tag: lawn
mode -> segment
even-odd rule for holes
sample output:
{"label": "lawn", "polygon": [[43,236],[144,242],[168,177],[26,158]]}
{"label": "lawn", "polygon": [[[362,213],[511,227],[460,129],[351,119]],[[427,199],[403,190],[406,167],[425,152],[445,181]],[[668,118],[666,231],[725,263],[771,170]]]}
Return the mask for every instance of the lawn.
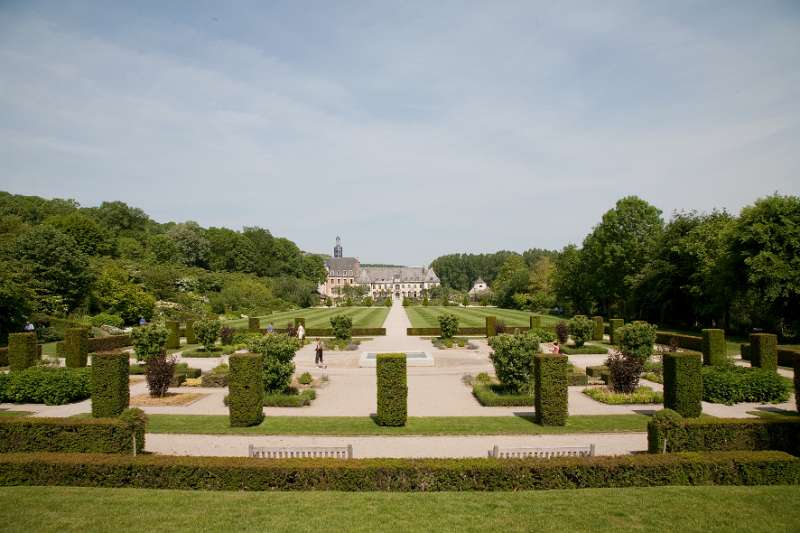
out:
{"label": "lawn", "polygon": [[[259,317],[261,321],[261,327],[265,329],[270,322],[276,328],[285,328],[289,322],[293,322],[295,318],[304,318],[306,328],[331,328],[330,318],[337,315],[346,315],[352,318],[354,328],[378,328],[382,327],[390,308],[383,306],[373,307],[348,307],[326,308],[311,308],[280,312],[276,312],[269,315]],[[248,319],[237,319],[224,322],[224,325],[231,327],[247,327]]]}
{"label": "lawn", "polygon": [[[459,317],[459,327],[484,327],[486,316],[495,316],[499,320],[505,322],[506,326],[515,327],[513,326],[527,327],[530,323],[529,318],[532,313],[525,311],[487,307],[467,307],[469,308],[450,306],[446,307],[440,306],[410,306],[405,309],[413,327],[439,327],[438,317],[443,313],[451,313]],[[553,327],[561,318],[541,314],[542,320],[542,327]]]}
{"label": "lawn", "polygon": [[34,413],[27,411],[18,411],[0,410],[0,417],[8,416],[9,417],[22,417],[30,415]]}
{"label": "lawn", "polygon": [[219,492],[179,490],[115,489],[71,487],[0,487],[0,520],[4,531],[189,531],[418,531],[508,531],[653,531],[762,532],[775,533],[795,531],[800,523],[800,486],[761,486],[739,487],[713,486],[709,487],[667,487],[506,492],[385,493],[381,492]]}
{"label": "lawn", "polygon": [[645,432],[649,416],[636,414],[570,416],[566,426],[542,426],[533,422],[530,416],[462,417],[409,417],[407,425],[402,427],[389,427],[379,426],[370,417],[301,417],[267,416],[260,426],[230,428],[229,417],[224,415],[176,415],[154,414],[149,416],[147,431],[151,433],[216,434],[287,435],[390,436],[417,435],[522,435],[605,432]]}

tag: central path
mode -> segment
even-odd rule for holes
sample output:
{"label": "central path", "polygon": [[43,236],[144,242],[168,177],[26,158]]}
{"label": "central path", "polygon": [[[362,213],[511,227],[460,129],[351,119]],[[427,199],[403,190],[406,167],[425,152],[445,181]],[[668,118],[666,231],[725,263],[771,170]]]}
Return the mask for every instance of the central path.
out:
{"label": "central path", "polygon": [[411,327],[410,321],[400,300],[398,299],[394,301],[385,321],[383,326],[386,330],[386,335],[375,338],[362,344],[360,351],[377,352],[425,351],[430,351],[432,347],[430,341],[425,340],[418,337],[411,337],[407,336],[407,328]]}

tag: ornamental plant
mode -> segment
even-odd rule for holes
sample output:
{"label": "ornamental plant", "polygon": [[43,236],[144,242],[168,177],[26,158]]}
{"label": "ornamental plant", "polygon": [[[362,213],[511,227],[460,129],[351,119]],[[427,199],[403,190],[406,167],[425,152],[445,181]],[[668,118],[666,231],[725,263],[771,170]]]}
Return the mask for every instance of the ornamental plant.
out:
{"label": "ornamental plant", "polygon": [[295,371],[294,356],[301,346],[299,339],[281,335],[267,335],[250,340],[247,347],[251,352],[263,355],[263,385],[266,393],[282,393],[286,391],[291,383],[291,379]]}
{"label": "ornamental plant", "polygon": [[610,388],[615,392],[627,394],[633,393],[637,388],[644,365],[644,360],[640,358],[627,355],[614,350],[609,356],[605,364],[608,368],[610,377]]}
{"label": "ornamental plant", "polygon": [[539,350],[539,338],[533,334],[527,332],[522,334],[506,335],[498,335],[489,339],[489,344],[493,351],[490,358],[495,369],[495,374],[501,382],[513,392],[529,392],[532,383],[534,366],[534,356]]}
{"label": "ornamental plant", "polygon": [[168,331],[162,326],[155,324],[134,328],[131,335],[135,353],[137,360],[146,362],[152,358],[163,355],[165,348],[168,335]]}
{"label": "ornamental plant", "polygon": [[457,335],[459,324],[458,317],[450,313],[443,313],[438,317],[441,333],[441,339],[451,339]]}
{"label": "ornamental plant", "polygon": [[561,321],[556,324],[555,328],[556,336],[560,344],[564,344],[568,341],[569,329],[567,323],[563,321]]}
{"label": "ornamental plant", "polygon": [[213,351],[217,339],[220,333],[221,326],[219,320],[201,320],[194,323],[194,331],[199,343],[203,346],[206,351]]}
{"label": "ornamental plant", "polygon": [[336,315],[330,319],[330,321],[334,336],[338,339],[343,340],[349,340],[352,336],[352,318],[345,315]]}
{"label": "ornamental plant", "polygon": [[622,326],[614,332],[617,338],[620,350],[625,356],[641,359],[643,364],[653,353],[653,348],[656,338],[656,327],[645,322],[636,322]]}
{"label": "ornamental plant", "polygon": [[576,347],[582,347],[585,343],[586,340],[590,340],[592,338],[594,331],[594,325],[593,321],[585,316],[579,315],[570,320],[568,328],[568,332],[572,337]]}
{"label": "ornamental plant", "polygon": [[223,345],[229,345],[233,344],[234,340],[235,331],[232,327],[225,326],[220,329],[220,335],[221,341]]}

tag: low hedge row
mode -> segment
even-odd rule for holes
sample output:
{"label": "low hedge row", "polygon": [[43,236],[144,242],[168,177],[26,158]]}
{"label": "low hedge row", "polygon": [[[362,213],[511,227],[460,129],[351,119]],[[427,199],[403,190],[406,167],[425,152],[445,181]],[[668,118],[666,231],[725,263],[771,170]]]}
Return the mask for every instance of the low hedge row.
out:
{"label": "low hedge row", "polygon": [[667,409],[657,412],[648,423],[648,452],[653,453],[663,453],[666,438],[666,452],[757,450],[778,450],[800,456],[800,419],[783,418],[779,420],[755,418],[751,419],[731,418],[683,418],[676,412]]}
{"label": "low hedge row", "polygon": [[43,418],[21,417],[0,417],[0,453],[33,452],[106,453],[117,454],[132,454],[135,435],[137,453],[144,450],[145,442],[146,415],[140,409],[127,409],[117,418]]}
{"label": "low hedge row", "polygon": [[[407,336],[441,336],[441,329],[438,327],[423,327],[415,328],[407,328]],[[457,331],[457,335],[480,336],[486,335],[486,327],[459,327]],[[506,329],[511,331],[518,330],[521,332],[528,331],[530,327],[506,327]]]}
{"label": "low hedge row", "polygon": [[[777,358],[778,366],[792,368],[794,363],[793,363],[795,356],[800,355],[800,351],[787,348],[782,348],[778,345],[777,352]],[[751,360],[750,353],[750,344],[740,344],[741,359],[749,361]]]}
{"label": "low hedge row", "polygon": [[274,490],[401,491],[503,491],[684,485],[800,485],[800,460],[781,452],[718,452],[702,453],[638,455],[614,457],[562,458],[546,460],[524,459],[358,459],[345,461],[329,459],[253,459],[241,457],[203,457],[146,455],[135,457],[117,455],[30,453],[0,455],[0,486],[39,485],[144,488],[198,490],[263,491]]}
{"label": "low hedge row", "polygon": [[312,389],[306,389],[296,394],[265,394],[264,399],[264,407],[302,407],[310,405],[312,401],[316,399],[316,392]]}
{"label": "low hedge row", "polygon": [[57,368],[37,366],[9,373],[0,373],[0,402],[19,403],[43,403],[47,405],[61,405],[88,399],[91,394],[91,368]]}
{"label": "low hedge row", "polygon": [[697,336],[658,331],[656,333],[656,344],[670,345],[672,339],[676,339],[678,347],[695,351],[702,352],[703,344],[701,336]]}
{"label": "low hedge row", "polygon": [[789,396],[789,391],[785,380],[771,369],[751,368],[730,365],[725,367],[717,366],[702,368],[702,388],[704,401],[730,405],[743,402],[774,403],[786,401]]}
{"label": "low hedge row", "polygon": [[568,346],[561,346],[561,352],[567,355],[592,354],[608,354],[608,349],[604,347],[596,345],[590,345],[588,344],[580,347]]}
{"label": "low hedge row", "polygon": [[[365,337],[386,336],[386,328],[351,328],[351,336],[356,337]],[[332,328],[306,328],[306,337],[333,337],[334,333]]]}
{"label": "low hedge row", "polygon": [[[89,338],[87,348],[89,353],[98,352],[106,352],[121,349],[132,345],[131,335],[127,334],[120,335],[112,335],[100,337]],[[65,341],[60,341],[56,343],[56,352],[59,357],[65,357],[66,353]]]}
{"label": "low hedge row", "polygon": [[490,407],[503,406],[534,406],[534,396],[531,394],[523,394],[510,392],[506,387],[500,384],[489,384],[477,383],[473,385],[473,394],[481,405]]}

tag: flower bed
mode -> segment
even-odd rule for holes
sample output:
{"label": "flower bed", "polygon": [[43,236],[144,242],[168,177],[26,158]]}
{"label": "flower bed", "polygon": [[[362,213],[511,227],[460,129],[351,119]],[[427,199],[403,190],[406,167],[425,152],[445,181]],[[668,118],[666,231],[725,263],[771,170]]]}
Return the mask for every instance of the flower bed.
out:
{"label": "flower bed", "polygon": [[602,403],[613,405],[636,404],[648,404],[663,403],[663,393],[654,390],[649,387],[643,386],[639,386],[632,394],[618,393],[614,392],[606,387],[592,387],[584,389],[583,393],[593,399]]}

